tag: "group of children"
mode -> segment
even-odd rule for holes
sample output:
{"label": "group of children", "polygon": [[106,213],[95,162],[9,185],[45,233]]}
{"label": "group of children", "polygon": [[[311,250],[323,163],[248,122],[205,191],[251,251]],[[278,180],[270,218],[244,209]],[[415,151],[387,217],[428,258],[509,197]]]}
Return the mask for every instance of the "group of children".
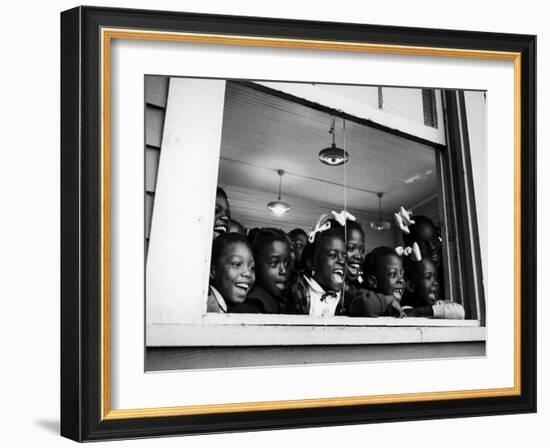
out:
{"label": "group of children", "polygon": [[364,232],[353,216],[345,211],[322,217],[309,235],[302,229],[295,229],[288,233],[276,228],[255,228],[246,233],[240,224],[232,220],[226,193],[219,187],[217,192],[207,312],[290,314],[300,314],[321,317],[340,315],[355,317],[405,316],[464,319],[464,310],[461,305],[447,300],[440,300],[440,280],[441,246],[432,221],[422,216],[416,216],[404,238],[406,248],[377,247],[365,255]]}

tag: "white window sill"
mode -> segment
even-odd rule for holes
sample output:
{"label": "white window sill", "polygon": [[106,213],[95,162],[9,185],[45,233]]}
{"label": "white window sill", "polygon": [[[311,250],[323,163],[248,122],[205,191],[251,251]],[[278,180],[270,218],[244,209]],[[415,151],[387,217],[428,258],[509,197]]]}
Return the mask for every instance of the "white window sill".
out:
{"label": "white window sill", "polygon": [[459,342],[486,341],[486,328],[481,326],[478,320],[451,320],[420,318],[406,318],[400,319],[388,317],[368,318],[352,318],[344,316],[321,318],[305,316],[242,314],[224,314],[210,313],[204,315],[200,323],[152,323],[147,325],[146,339],[148,347],[221,346],[254,346],[380,344]]}

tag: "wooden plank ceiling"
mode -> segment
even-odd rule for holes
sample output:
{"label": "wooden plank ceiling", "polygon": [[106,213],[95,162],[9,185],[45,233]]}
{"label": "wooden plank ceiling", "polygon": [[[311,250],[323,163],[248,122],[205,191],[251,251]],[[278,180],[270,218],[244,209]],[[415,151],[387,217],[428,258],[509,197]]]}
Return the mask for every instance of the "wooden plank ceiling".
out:
{"label": "wooden plank ceiling", "polygon": [[412,206],[437,193],[437,183],[434,150],[425,145],[349,121],[345,123],[346,131],[344,136],[342,119],[336,118],[336,144],[341,147],[345,146],[351,157],[347,164],[337,167],[332,167],[322,164],[318,158],[319,151],[332,144],[332,136],[328,133],[333,118],[328,114],[309,107],[228,81],[227,86],[222,138],[219,183],[272,193],[275,200],[278,186],[277,169],[283,169],[286,173],[283,179],[283,200],[285,195],[297,197],[308,201],[333,204],[335,209],[343,208],[344,189],[341,185],[348,185],[346,192],[348,207],[370,213],[378,213],[378,199],[374,192],[384,192],[383,214],[390,213],[401,205]]}

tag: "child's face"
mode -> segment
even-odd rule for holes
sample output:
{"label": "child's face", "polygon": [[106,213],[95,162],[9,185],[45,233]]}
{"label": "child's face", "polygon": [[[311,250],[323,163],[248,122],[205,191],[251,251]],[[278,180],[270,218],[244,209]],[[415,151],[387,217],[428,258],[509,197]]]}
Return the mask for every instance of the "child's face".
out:
{"label": "child's face", "polygon": [[376,292],[379,292],[385,295],[392,295],[396,300],[400,301],[404,291],[404,273],[402,261],[400,257],[396,255],[386,255],[379,260],[379,265],[377,269],[376,282]]}
{"label": "child's face", "polygon": [[358,229],[354,229],[349,233],[346,246],[347,258],[347,279],[353,281],[357,279],[361,271],[361,266],[364,259],[364,239],[362,234]]}
{"label": "child's face", "polygon": [[441,248],[438,237],[435,234],[431,239],[426,241],[422,240],[418,241],[418,243],[422,256],[429,258],[437,267],[440,263],[440,256]]}
{"label": "child's face", "polygon": [[439,285],[437,279],[437,270],[435,265],[430,259],[423,259],[415,268],[411,280],[414,295],[421,304],[430,305],[436,301],[439,288]]}
{"label": "child's face", "polygon": [[313,277],[324,289],[337,292],[341,290],[344,283],[346,259],[346,250],[344,241],[340,236],[329,236],[324,238],[316,257],[314,269],[315,273]]}
{"label": "child's face", "polygon": [[228,201],[221,195],[218,194],[216,197],[215,215],[214,228],[214,239],[220,235],[227,232],[229,228],[230,218],[231,215]]}
{"label": "child's face", "polygon": [[264,246],[256,258],[257,263],[256,267],[257,283],[273,297],[279,297],[283,295],[288,286],[288,281],[290,274],[290,252],[289,245],[281,241],[275,241]]}
{"label": "child's face", "polygon": [[293,247],[293,251],[295,259],[295,263],[298,265],[301,265],[301,260],[302,254],[307,242],[307,238],[305,235],[301,234],[296,234],[292,239]]}
{"label": "child's face", "polygon": [[244,301],[255,280],[255,265],[252,253],[245,243],[236,242],[227,245],[222,252],[218,259],[214,261],[212,268],[211,276],[213,285],[221,294],[226,302],[230,304],[238,304]]}

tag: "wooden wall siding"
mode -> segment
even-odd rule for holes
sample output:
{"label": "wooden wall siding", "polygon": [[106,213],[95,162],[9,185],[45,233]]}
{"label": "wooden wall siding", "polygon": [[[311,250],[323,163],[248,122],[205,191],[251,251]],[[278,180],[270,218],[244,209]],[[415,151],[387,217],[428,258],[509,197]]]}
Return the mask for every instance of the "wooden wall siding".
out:
{"label": "wooden wall siding", "polygon": [[145,126],[146,130],[145,137],[145,226],[146,254],[147,252],[151,225],[158,166],[164,125],[165,111],[167,100],[169,82],[169,78],[158,76],[145,76]]}
{"label": "wooden wall siding", "polygon": [[145,111],[145,123],[146,129],[145,138],[145,142],[147,146],[152,146],[157,148],[161,148],[165,109],[154,106],[147,104]]}
{"label": "wooden wall siding", "polygon": [[[255,227],[273,227],[280,228],[287,232],[297,227],[303,228],[308,233],[323,213],[329,213],[333,210],[340,211],[343,207],[325,203],[313,203],[299,198],[283,195],[283,199],[291,205],[291,210],[281,217],[277,217],[267,210],[267,203],[276,199],[276,194],[268,193],[230,185],[221,185],[227,193],[233,218],[249,229]],[[384,231],[375,231],[370,229],[370,221],[378,219],[377,216],[354,209],[348,210],[355,216],[365,232],[366,246],[367,251],[379,246],[394,246],[396,242],[396,236],[392,230]],[[391,220],[390,216],[384,216],[385,219]]]}
{"label": "wooden wall siding", "polygon": [[145,150],[145,186],[146,192],[154,193],[156,188],[156,183],[160,153],[160,149],[148,146],[147,146]]}
{"label": "wooden wall siding", "polygon": [[169,77],[155,76],[145,76],[145,98],[146,104],[153,105],[162,108],[166,107],[167,98],[169,81]]}
{"label": "wooden wall siding", "polygon": [[146,193],[145,196],[145,231],[146,239],[148,239],[150,234],[150,230],[152,219],[152,215],[154,204],[154,194]]}

